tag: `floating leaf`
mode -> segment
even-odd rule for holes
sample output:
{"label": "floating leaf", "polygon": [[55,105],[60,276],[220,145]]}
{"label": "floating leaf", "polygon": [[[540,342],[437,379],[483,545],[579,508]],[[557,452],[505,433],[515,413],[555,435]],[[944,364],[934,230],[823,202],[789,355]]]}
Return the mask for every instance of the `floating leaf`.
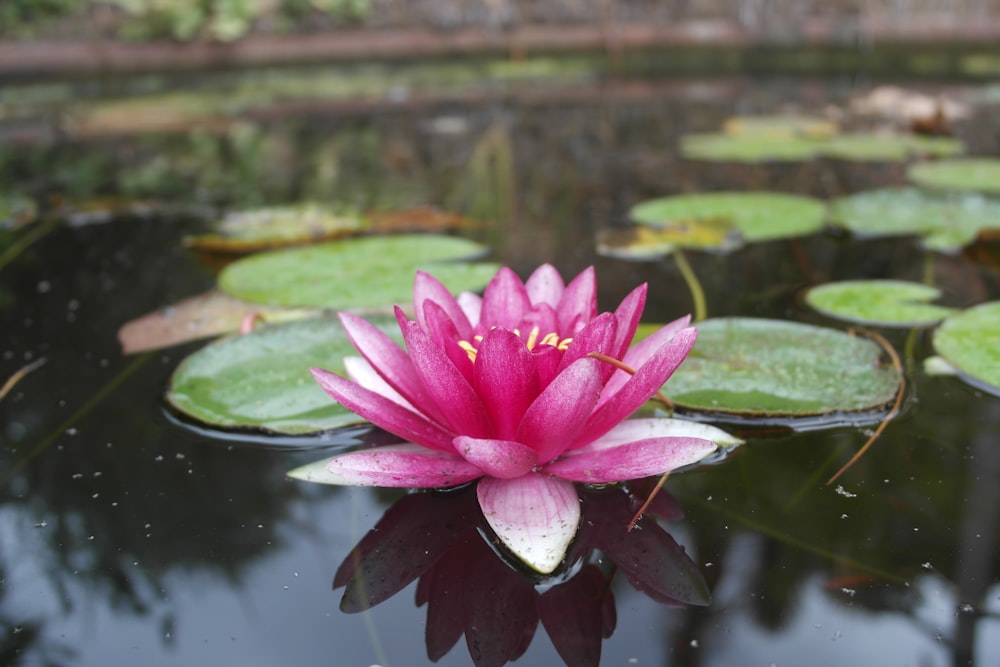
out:
{"label": "floating leaf", "polygon": [[246,317],[258,314],[267,322],[283,321],[315,315],[315,311],[293,310],[250,304],[228,296],[216,290],[212,290],[142,316],[127,323],[120,328],[118,335],[124,354],[131,354],[143,351],[167,347],[186,342],[237,331]]}
{"label": "floating leaf", "polygon": [[940,296],[940,290],[934,287],[912,282],[892,280],[856,280],[831,283],[810,289],[805,297],[808,304],[817,310],[832,317],[849,321],[878,326],[900,326],[904,327],[932,325],[952,313],[954,309],[927,303]]}
{"label": "floating leaf", "polygon": [[381,234],[422,231],[427,232],[457,229],[470,229],[482,226],[479,222],[452,212],[442,211],[432,207],[416,207],[399,210],[372,212],[369,216],[371,232]]}
{"label": "floating leaf", "polygon": [[681,221],[687,224],[696,220],[724,220],[731,224],[748,243],[811,234],[822,227],[825,210],[823,203],[810,197],[764,192],[719,192],[703,194],[683,195],[651,200],[638,204],[632,208],[629,214],[632,220],[644,225],[662,226]]}
{"label": "floating leaf", "polygon": [[[262,326],[249,334],[231,337],[212,343],[186,358],[174,372],[166,398],[171,406],[188,416],[212,426],[227,428],[254,428],[283,434],[303,434],[360,423],[364,420],[332,400],[315,382],[308,371],[313,366],[344,374],[343,357],[357,354],[336,317],[321,317],[301,321]],[[386,317],[380,320],[369,318],[397,340],[402,340],[395,319]]]}
{"label": "floating leaf", "polygon": [[907,175],[910,180],[920,186],[932,189],[940,189],[952,191],[976,192],[1000,196],[1000,159],[979,158],[975,159],[949,160],[916,164],[908,168]]}
{"label": "floating leaf", "polygon": [[760,116],[738,116],[727,119],[723,125],[723,131],[727,134],[739,136],[773,137],[778,138],[795,137],[818,138],[827,138],[837,134],[838,128],[836,124],[823,118],[795,115],[762,115]]}
{"label": "floating leaf", "polygon": [[312,243],[357,233],[363,229],[364,223],[360,216],[340,214],[323,205],[307,203],[303,204],[231,212],[215,225],[212,233],[186,237],[185,244],[202,251],[231,253],[247,253],[269,248]]}
{"label": "floating leaf", "polygon": [[887,188],[868,191],[835,199],[831,206],[831,216],[834,222],[859,235],[878,236],[913,234],[924,236],[923,245],[934,250],[953,251],[974,241],[982,230],[1000,228],[1000,203],[972,194],[937,195],[914,188]]}
{"label": "floating leaf", "polygon": [[931,137],[908,134],[883,134],[859,133],[855,134],[837,136],[819,148],[819,152],[825,156],[844,160],[859,161],[901,162],[916,156],[929,156],[942,157],[958,155],[964,152],[965,146],[960,140],[943,137]]}
{"label": "floating leaf", "polygon": [[693,351],[664,387],[664,391],[679,407],[749,417],[799,417],[876,409],[893,400],[901,382],[900,374],[892,366],[880,364],[880,347],[867,338],[852,336],[837,330],[784,321],[746,318],[722,318],[703,321],[697,325],[699,336]]}
{"label": "floating leaf", "polygon": [[0,229],[17,229],[35,220],[37,216],[37,206],[33,200],[17,195],[6,195],[0,194]]}
{"label": "floating leaf", "polygon": [[680,151],[684,158],[711,161],[750,163],[789,161],[806,161],[816,154],[818,145],[822,140],[793,136],[774,136],[734,135],[723,133],[688,134],[681,138]]}
{"label": "floating leaf", "polygon": [[605,229],[599,234],[597,250],[599,254],[629,260],[642,260],[659,258],[669,254],[677,247],[728,251],[741,246],[743,242],[740,233],[729,219],[706,217],[674,222],[662,226],[642,225],[624,228]]}
{"label": "floating leaf", "polygon": [[431,235],[404,235],[389,237],[371,237],[267,252],[242,259],[227,266],[218,279],[220,287],[233,296],[250,302],[293,307],[311,307],[341,309],[367,309],[411,302],[414,272],[419,268],[429,270],[452,291],[482,289],[497,270],[497,264],[451,261],[484,254],[486,249],[475,242],[460,238]]}
{"label": "floating leaf", "polygon": [[936,352],[963,375],[977,384],[983,385],[993,393],[1000,393],[1000,302],[991,302],[975,306],[964,311],[948,316],[934,333],[933,344]]}

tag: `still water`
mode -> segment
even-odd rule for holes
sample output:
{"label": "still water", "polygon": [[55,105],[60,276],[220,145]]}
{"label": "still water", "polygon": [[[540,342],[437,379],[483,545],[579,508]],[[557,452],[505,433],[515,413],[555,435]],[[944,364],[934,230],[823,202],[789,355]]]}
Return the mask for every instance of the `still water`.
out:
{"label": "still water", "polygon": [[[486,222],[463,233],[490,246],[493,258],[524,275],[550,261],[567,277],[595,265],[603,310],[612,307],[639,282],[651,283],[647,321],[667,321],[692,310],[691,297],[673,260],[636,263],[597,256],[593,240],[599,228],[622,223],[630,206],[643,199],[685,192],[766,189],[828,198],[866,188],[904,183],[900,165],[822,160],[785,164],[739,165],[684,161],[676,151],[681,134],[715,130],[731,114],[840,108],[875,84],[850,80],[734,79],[699,81],[579,81],[563,86],[504,86],[466,94],[398,93],[367,104],[321,101],[271,105],[223,118],[169,124],[127,115],[80,129],[61,103],[37,102],[30,113],[8,114],[0,158],[4,189],[33,198],[45,216],[62,220],[0,267],[0,381],[37,359],[45,362],[21,379],[0,404],[0,663],[15,665],[425,665],[426,607],[415,606],[413,585],[370,611],[344,615],[331,585],[337,566],[401,493],[313,486],[287,479],[284,472],[323,455],[317,445],[266,447],[192,430],[169,414],[162,399],[172,369],[201,343],[123,357],[115,334],[122,323],[214,286],[213,267],[184,248],[180,241],[223,208],[318,200],[366,209],[433,204]],[[664,606],[615,577],[617,625],[602,647],[602,665],[986,665],[1000,662],[1000,399],[949,377],[926,376],[920,361],[931,353],[928,331],[883,331],[904,357],[908,386],[902,414],[835,489],[822,483],[865,442],[872,426],[797,431],[728,425],[749,442],[721,463],[676,475],[666,487],[686,515],[664,525],[702,571],[714,598],[708,607]],[[982,244],[955,255],[930,254],[910,238],[860,241],[826,230],[802,239],[749,245],[733,254],[687,253],[706,291],[708,314],[771,317],[845,328],[812,312],[800,299],[807,285],[855,277],[933,280],[949,305],[964,306],[1000,298],[996,248]],[[996,107],[985,101],[954,129],[976,155],[999,153]],[[540,628],[518,665],[562,664],[547,635]],[[461,641],[438,664],[469,665],[469,652]],[[927,86],[935,95],[966,96],[969,90]]]}

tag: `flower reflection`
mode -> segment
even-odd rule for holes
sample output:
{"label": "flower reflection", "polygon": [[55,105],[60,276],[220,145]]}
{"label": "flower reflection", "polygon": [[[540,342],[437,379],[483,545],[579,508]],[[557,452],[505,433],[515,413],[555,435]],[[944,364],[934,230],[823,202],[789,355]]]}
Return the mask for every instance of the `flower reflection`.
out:
{"label": "flower reflection", "polygon": [[[624,486],[579,489],[583,520],[565,566],[549,577],[524,569],[518,558],[512,558],[490,528],[477,501],[474,484],[452,490],[413,493],[397,501],[355,547],[335,573],[334,588],[345,587],[340,609],[351,614],[381,603],[417,579],[416,600],[418,606],[427,605],[426,644],[428,657],[435,662],[448,653],[463,635],[476,667],[504,665],[526,653],[540,621],[566,665],[599,665],[602,639],[612,636],[617,616],[610,580],[619,570],[634,587],[661,603],[706,605],[710,598],[706,584],[694,563],[657,521],[647,514],[631,532],[626,527],[639,502]],[[661,494],[650,510],[675,516],[679,513],[666,494]],[[603,570],[597,562],[612,562]]]}
{"label": "flower reflection", "polygon": [[402,443],[343,454],[291,472],[293,476],[324,483],[443,489],[479,479],[475,491],[487,521],[500,540],[525,563],[541,573],[553,572],[562,560],[580,524],[580,505],[574,483],[614,483],[661,473],[701,460],[721,443],[738,442],[723,432],[705,425],[670,419],[625,420],[660,389],[689,352],[697,334],[686,317],[669,324],[630,348],[646,300],[646,284],[634,289],[613,312],[597,314],[595,274],[588,268],[567,285],[551,265],[543,265],[523,283],[509,268],[501,268],[480,297],[466,293],[456,298],[430,274],[417,273],[414,290],[415,322],[396,309],[407,350],[400,349],[386,334],[358,316],[341,313],[343,326],[364,359],[347,360],[351,380],[317,368],[312,371],[325,391],[348,408],[402,439]]}

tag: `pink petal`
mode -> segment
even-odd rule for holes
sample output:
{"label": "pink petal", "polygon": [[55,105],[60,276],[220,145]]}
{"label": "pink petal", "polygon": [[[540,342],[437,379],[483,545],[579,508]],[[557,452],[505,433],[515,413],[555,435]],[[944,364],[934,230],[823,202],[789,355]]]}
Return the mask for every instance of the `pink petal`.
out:
{"label": "pink petal", "polygon": [[516,439],[535,450],[541,463],[547,462],[558,455],[574,442],[587,420],[600,393],[601,378],[597,360],[586,358],[579,360],[557,375],[535,400],[525,414],[521,422]]}
{"label": "pink petal", "polygon": [[425,303],[429,301],[438,305],[452,322],[461,339],[469,339],[472,335],[472,326],[461,306],[449,290],[439,281],[431,275],[423,271],[417,270],[414,282],[414,305],[416,318],[421,327],[428,329],[427,323],[425,319]]}
{"label": "pink petal", "polygon": [[296,478],[326,484],[371,486],[405,488],[439,488],[459,485],[482,476],[482,471],[472,464],[453,454],[430,450],[418,445],[406,444],[381,446],[340,455],[326,461],[316,462],[291,471],[289,475]]}
{"label": "pink petal", "polygon": [[619,482],[658,474],[699,461],[718,447],[712,441],[695,438],[667,437],[646,439],[597,450],[577,450],[567,453],[562,457],[544,467],[543,471],[572,481],[601,484]]}
{"label": "pink petal", "polygon": [[314,367],[311,372],[324,391],[350,410],[380,427],[408,441],[434,449],[449,452],[454,452],[452,442],[454,435],[446,431],[423,415],[407,409],[386,398],[340,376]]}
{"label": "pink petal", "polygon": [[414,412],[418,411],[406,399],[392,388],[374,369],[368,361],[361,357],[352,357],[343,358],[344,367],[349,377],[360,386],[386,398],[403,407]]}
{"label": "pink petal", "polygon": [[[575,336],[564,354],[560,367],[560,371],[580,358],[585,358],[592,352],[610,355],[616,336],[618,325],[614,315],[610,313],[602,313],[593,319],[581,330]],[[609,377],[615,368],[602,362],[601,371],[603,378]]]}
{"label": "pink petal", "polygon": [[473,437],[490,437],[494,435],[492,425],[483,405],[470,384],[448,357],[415,322],[407,322],[403,332],[412,362],[428,394],[440,410],[446,422],[454,432]]}
{"label": "pink petal", "polygon": [[480,333],[485,333],[485,329],[496,327],[514,329],[531,306],[528,295],[523,284],[514,272],[507,267],[502,267],[492,279],[485,289],[483,296],[481,316],[478,329]]}
{"label": "pink petal", "polygon": [[539,380],[539,391],[544,390],[555,377],[563,357],[563,352],[554,347],[546,346],[537,346],[532,353]]}
{"label": "pink petal", "polygon": [[459,455],[491,477],[506,479],[521,476],[531,471],[538,462],[534,450],[520,443],[508,440],[471,438],[464,436],[457,436],[454,441],[455,450]]}
{"label": "pink petal", "polygon": [[560,316],[559,334],[564,337],[573,337],[583,325],[596,315],[596,296],[597,288],[595,271],[592,266],[579,273],[565,288],[557,310]]}
{"label": "pink petal", "polygon": [[472,338],[461,338],[453,322],[448,317],[436,302],[426,301],[424,305],[426,328],[428,334],[438,347],[442,349],[455,366],[471,384],[473,377],[473,364],[466,351],[458,344],[461,339],[471,343]]}
{"label": "pink petal", "polygon": [[533,307],[518,323],[517,328],[526,345],[533,329],[537,327],[538,331],[534,347],[547,335],[551,333],[558,334],[558,315],[554,309],[547,304],[541,304]]}
{"label": "pink petal", "polygon": [[610,355],[617,359],[622,359],[628,349],[640,320],[646,300],[648,285],[644,283],[635,289],[625,297],[614,313],[619,325],[614,346]]}
{"label": "pink petal", "polygon": [[479,346],[473,369],[474,387],[492,421],[496,438],[511,439],[515,437],[522,417],[539,393],[538,378],[532,354],[527,348],[523,340],[511,331],[497,328],[487,332]]}
{"label": "pink petal", "polygon": [[468,320],[475,329],[479,325],[482,305],[482,300],[479,295],[468,292],[461,292],[457,298],[458,303]]}
{"label": "pink petal", "polygon": [[597,408],[588,420],[580,440],[575,443],[572,448],[584,445],[605,434],[630,415],[650,398],[662,386],[677,367],[683,362],[694,343],[697,332],[691,327],[678,332],[658,349],[646,363],[637,369],[636,374],[632,376],[612,395],[607,395],[606,390],[604,403]]}
{"label": "pink petal", "polygon": [[545,304],[554,309],[558,306],[565,288],[563,279],[557,270],[550,264],[546,263],[538,267],[531,275],[525,283],[525,287],[531,302],[534,306]]}
{"label": "pink petal", "polygon": [[[708,424],[675,418],[648,418],[646,419],[628,419],[620,423],[603,436],[584,446],[573,450],[572,455],[612,448],[635,441],[657,438],[693,438],[711,441],[721,446],[734,446],[742,444],[742,440],[717,427]],[[564,456],[571,456],[569,452]]]}
{"label": "pink petal", "polygon": [[477,493],[485,518],[500,539],[512,553],[533,569],[544,574],[551,573],[562,561],[579,525],[581,512],[578,497],[572,483],[536,473],[530,473],[513,479],[483,478],[478,484]]}
{"label": "pink petal", "polygon": [[[669,340],[679,331],[688,327],[690,316],[685,316],[667,324],[629,349],[621,359],[623,363],[634,369],[638,368],[646,363],[649,359],[665,342]],[[615,394],[631,376],[623,371],[618,371],[606,383],[599,406],[609,397]]]}

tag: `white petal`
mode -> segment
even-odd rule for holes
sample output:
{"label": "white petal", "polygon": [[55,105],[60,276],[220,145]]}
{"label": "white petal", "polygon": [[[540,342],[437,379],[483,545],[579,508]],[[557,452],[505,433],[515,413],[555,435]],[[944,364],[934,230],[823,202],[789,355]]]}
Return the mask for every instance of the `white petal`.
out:
{"label": "white petal", "polygon": [[743,444],[742,440],[716,427],[706,424],[676,418],[649,418],[624,420],[601,438],[573,451],[578,452],[595,451],[631,442],[653,438],[672,437],[682,437],[697,438],[711,441],[722,447],[729,447]]}

